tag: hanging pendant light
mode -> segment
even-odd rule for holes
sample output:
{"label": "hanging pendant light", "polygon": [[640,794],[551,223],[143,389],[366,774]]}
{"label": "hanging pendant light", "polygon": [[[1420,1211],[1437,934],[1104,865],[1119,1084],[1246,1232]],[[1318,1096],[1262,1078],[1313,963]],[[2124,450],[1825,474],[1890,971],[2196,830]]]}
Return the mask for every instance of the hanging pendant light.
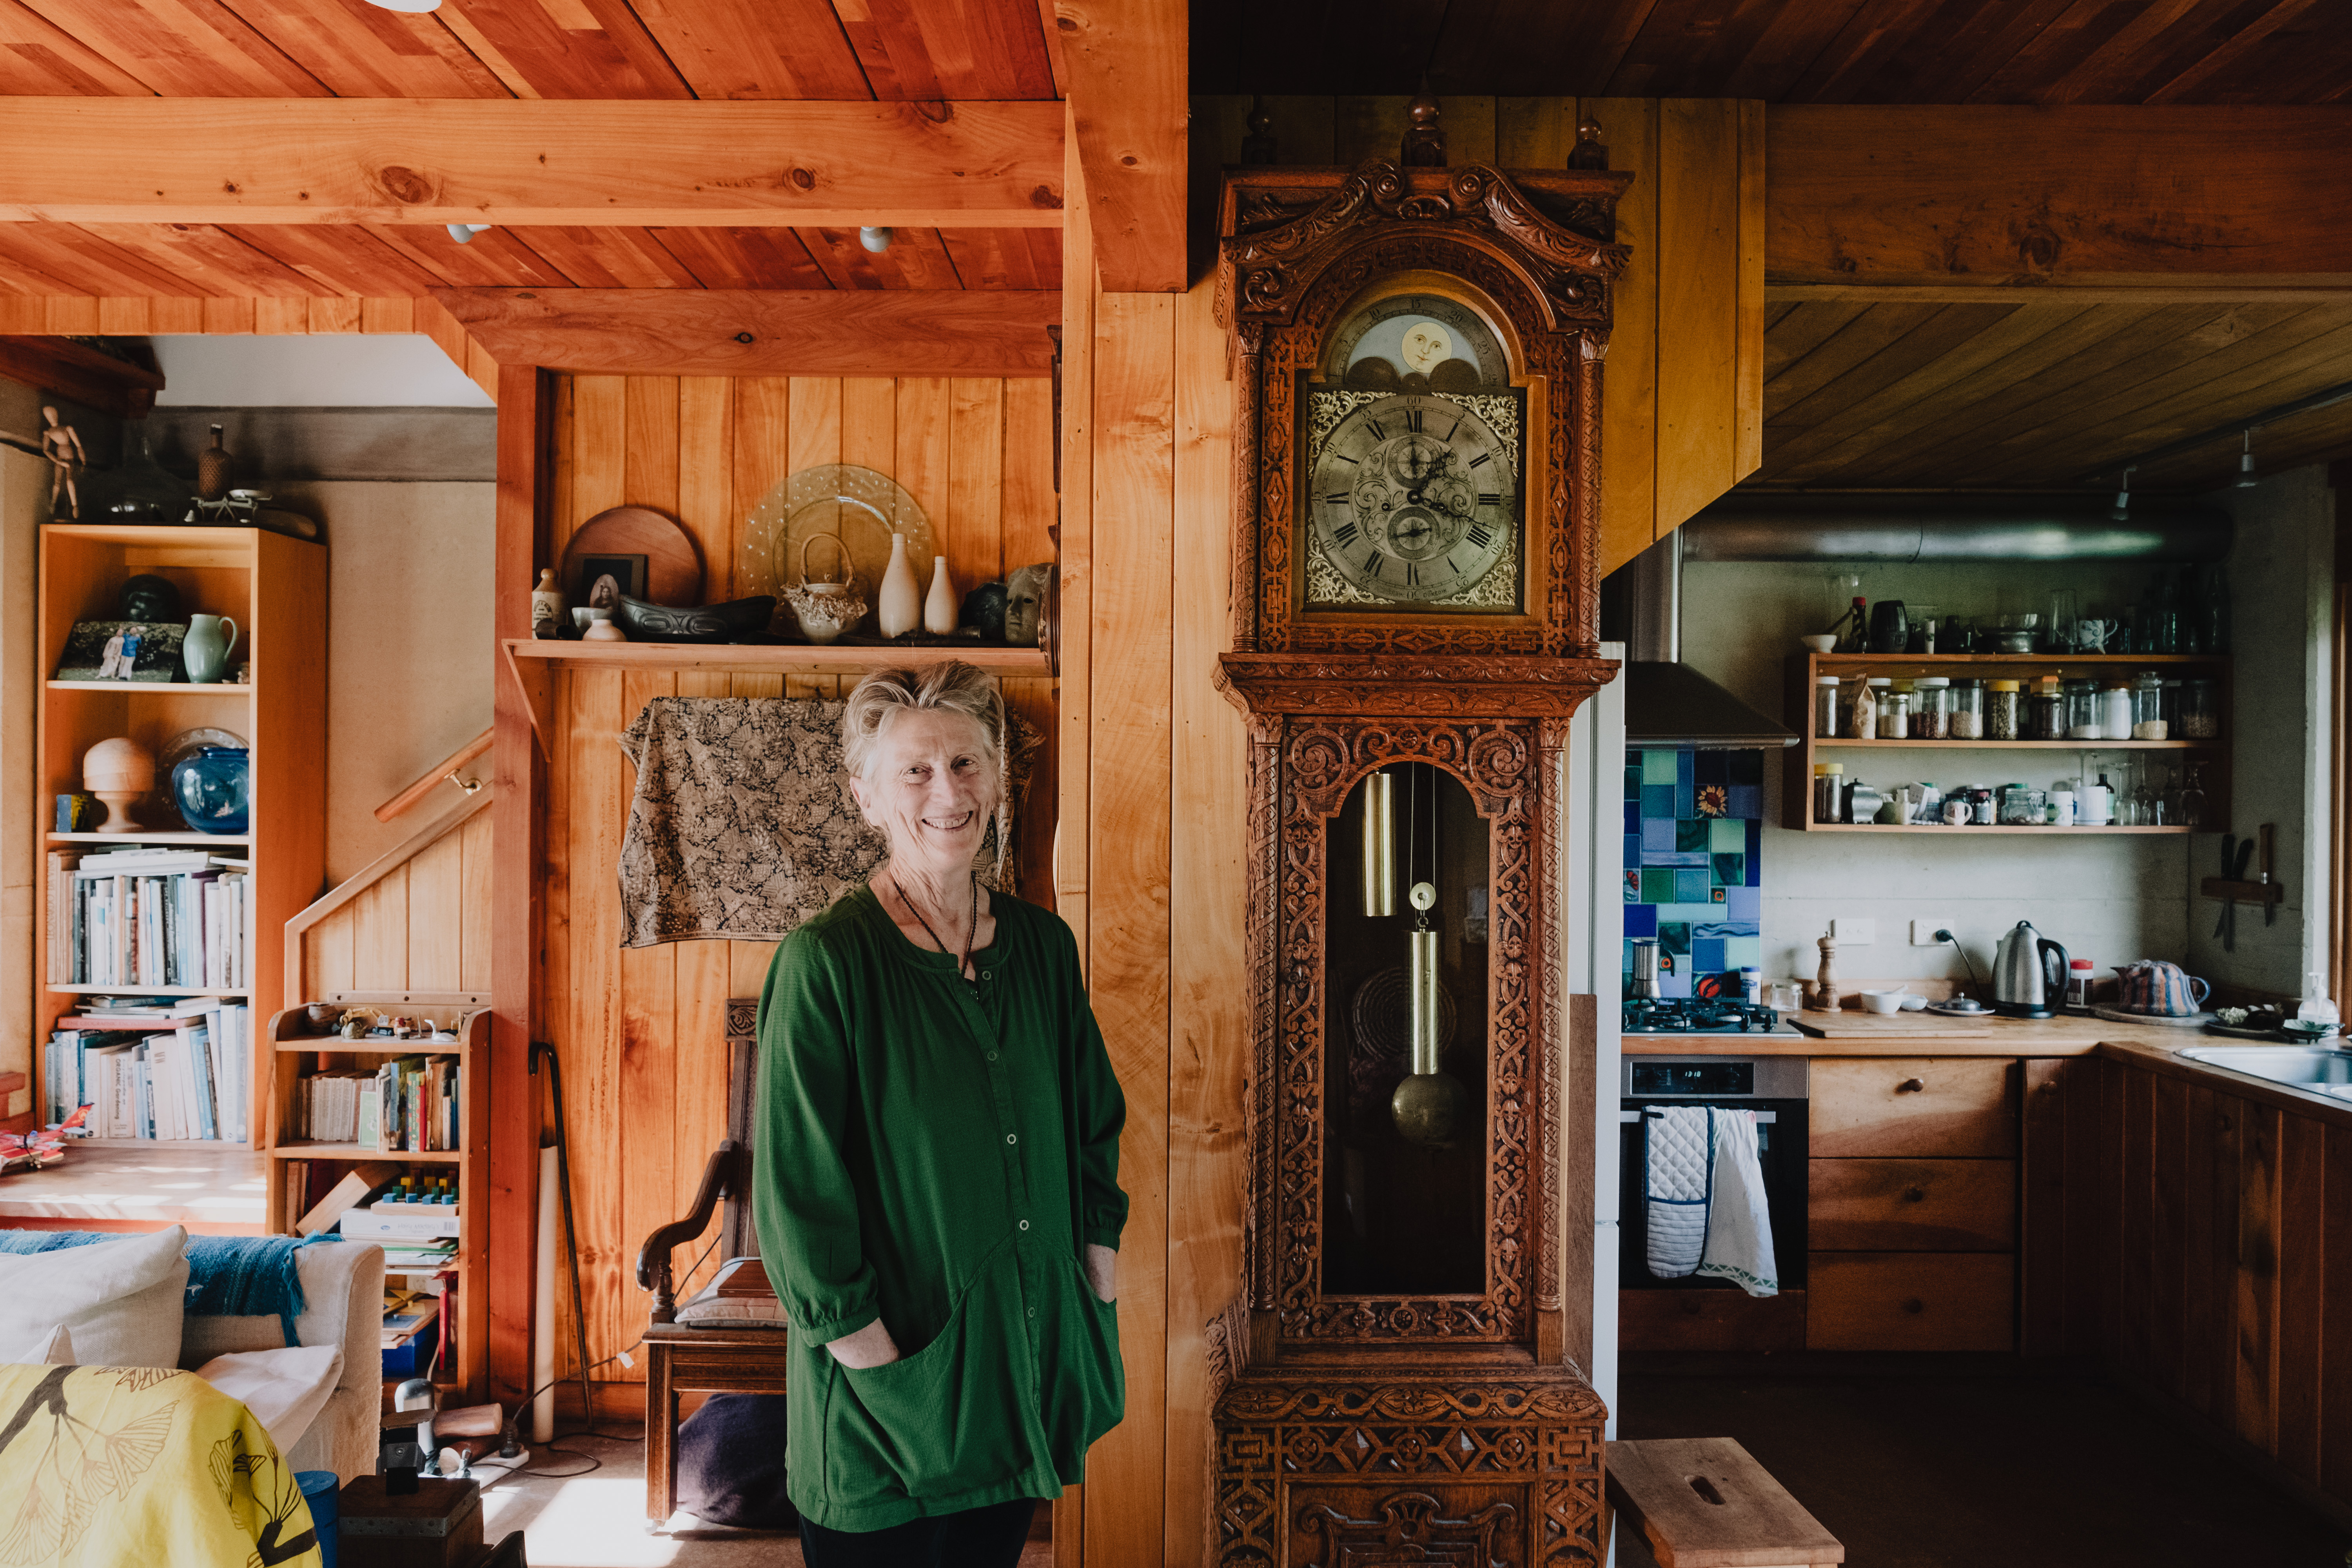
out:
{"label": "hanging pendant light", "polygon": [[2245,489],[2255,488],[2260,482],[2256,474],[2252,448],[2252,427],[2249,426],[2244,433],[2239,475],[2235,483],[2235,488]]}
{"label": "hanging pendant light", "polygon": [[2129,484],[2133,468],[2127,467],[2123,472],[2121,485],[2109,514],[2112,521],[2124,521],[2128,520],[2128,509],[2130,501]]}

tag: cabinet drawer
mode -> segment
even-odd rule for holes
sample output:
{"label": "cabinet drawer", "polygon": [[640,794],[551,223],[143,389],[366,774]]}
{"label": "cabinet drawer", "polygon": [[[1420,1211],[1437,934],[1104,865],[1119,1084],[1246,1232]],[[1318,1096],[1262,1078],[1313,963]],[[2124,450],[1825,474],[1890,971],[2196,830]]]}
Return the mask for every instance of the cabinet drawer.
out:
{"label": "cabinet drawer", "polygon": [[1810,1162],[1808,1222],[1811,1246],[1821,1250],[2010,1251],[2016,1246],[2017,1164],[2008,1160],[1816,1159]]}
{"label": "cabinet drawer", "polygon": [[1973,1158],[2014,1158],[2018,1149],[2017,1063],[2007,1058],[1816,1058],[1811,1066],[1810,1152],[1814,1157],[1934,1156]]}
{"label": "cabinet drawer", "polygon": [[1810,1253],[1806,1346],[1816,1351],[2008,1352],[2014,1348],[2014,1258],[2008,1254],[1913,1252]]}

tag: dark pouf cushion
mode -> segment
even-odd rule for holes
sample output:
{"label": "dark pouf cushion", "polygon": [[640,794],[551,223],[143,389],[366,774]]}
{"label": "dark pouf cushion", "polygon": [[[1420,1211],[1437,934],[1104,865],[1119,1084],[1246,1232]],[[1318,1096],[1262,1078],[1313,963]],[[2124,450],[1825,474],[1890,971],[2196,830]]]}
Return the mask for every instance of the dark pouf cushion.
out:
{"label": "dark pouf cushion", "polygon": [[677,1440],[677,1504],[704,1522],[735,1528],[781,1530],[796,1525],[797,1514],[786,1494],[786,1398],[785,1394],[715,1394],[679,1426]]}

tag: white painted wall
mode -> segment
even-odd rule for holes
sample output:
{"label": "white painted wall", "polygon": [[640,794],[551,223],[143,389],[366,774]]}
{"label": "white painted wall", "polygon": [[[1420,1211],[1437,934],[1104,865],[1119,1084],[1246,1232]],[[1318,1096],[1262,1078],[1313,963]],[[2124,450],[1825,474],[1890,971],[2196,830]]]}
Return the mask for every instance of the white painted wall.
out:
{"label": "white painted wall", "polygon": [[[0,996],[25,999],[0,1008],[0,1071],[26,1072],[29,1086],[38,1082],[31,1045],[31,1004],[33,982],[33,914],[37,906],[37,758],[36,748],[37,526],[47,510],[50,467],[37,457],[0,445]],[[16,383],[0,379],[0,430],[29,438],[42,426],[39,394]],[[31,1088],[5,1098],[0,1115],[20,1115],[31,1106]]]}
{"label": "white painted wall", "polygon": [[429,339],[420,334],[164,335],[150,339],[167,384],[156,401],[160,406],[374,407],[467,408],[490,406],[493,401]]}

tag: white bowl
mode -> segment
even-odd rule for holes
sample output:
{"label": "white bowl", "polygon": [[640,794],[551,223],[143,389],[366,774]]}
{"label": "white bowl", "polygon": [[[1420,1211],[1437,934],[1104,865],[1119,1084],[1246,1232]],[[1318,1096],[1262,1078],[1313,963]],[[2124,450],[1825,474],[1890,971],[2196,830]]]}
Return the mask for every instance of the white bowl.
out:
{"label": "white bowl", "polygon": [[1799,638],[1801,644],[1816,654],[1826,655],[1832,652],[1835,646],[1837,639],[1833,634],[1807,635]]}
{"label": "white bowl", "polygon": [[1864,1010],[1877,1015],[1893,1015],[1902,1011],[1903,1002],[1908,994],[1905,990],[1897,989],[1864,990],[1859,993]]}
{"label": "white bowl", "polygon": [[1916,1012],[1924,1010],[1927,1005],[1927,997],[1920,995],[1906,994],[1900,997],[1900,1010],[1904,1012]]}

